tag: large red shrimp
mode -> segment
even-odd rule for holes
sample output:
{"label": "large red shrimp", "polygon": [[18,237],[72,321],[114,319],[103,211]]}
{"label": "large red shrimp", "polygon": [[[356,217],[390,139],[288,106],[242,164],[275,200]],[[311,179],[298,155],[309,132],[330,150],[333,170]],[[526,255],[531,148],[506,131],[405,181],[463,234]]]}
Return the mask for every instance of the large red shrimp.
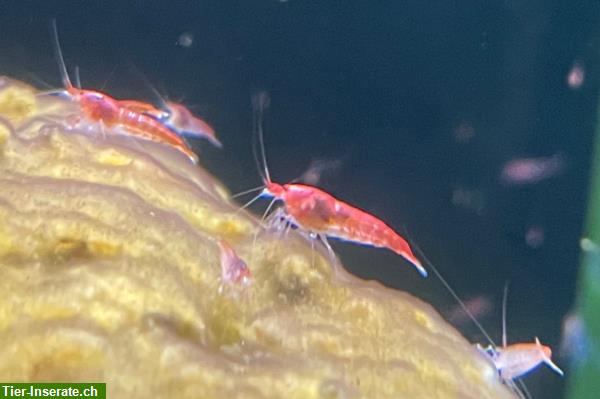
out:
{"label": "large red shrimp", "polygon": [[325,238],[333,238],[376,247],[389,249],[403,257],[413,265],[423,277],[427,277],[427,272],[413,253],[407,241],[380,219],[358,208],[352,206],[313,186],[301,184],[279,184],[271,181],[266,161],[262,129],[262,114],[266,105],[267,98],[255,98],[253,102],[257,115],[254,128],[258,133],[264,171],[263,181],[265,186],[261,195],[282,201],[284,205],[282,216],[289,222],[295,225],[311,236],[319,237],[330,250]]}
{"label": "large red shrimp", "polygon": [[67,95],[79,104],[82,112],[89,121],[99,122],[104,126],[109,128],[119,126],[132,135],[138,137],[170,145],[187,155],[194,163],[198,162],[198,157],[181,137],[157,119],[153,117],[124,105],[118,100],[106,94],[97,91],[81,89],[73,86],[69,78],[60,47],[56,23],[53,19],[52,24],[54,39],[54,44],[63,83]]}

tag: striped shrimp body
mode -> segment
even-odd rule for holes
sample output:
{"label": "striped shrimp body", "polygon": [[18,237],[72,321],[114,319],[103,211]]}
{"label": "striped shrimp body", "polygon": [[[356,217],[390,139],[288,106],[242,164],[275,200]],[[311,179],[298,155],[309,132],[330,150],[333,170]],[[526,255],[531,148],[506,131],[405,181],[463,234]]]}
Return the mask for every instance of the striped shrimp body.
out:
{"label": "striped shrimp body", "polygon": [[547,364],[552,370],[562,376],[564,375],[563,371],[551,360],[552,351],[548,346],[542,345],[536,336],[534,343],[518,343],[498,348],[488,347],[485,352],[493,363],[503,381],[510,381],[523,376],[539,366],[543,363]]}
{"label": "striped shrimp body", "polygon": [[56,24],[53,20],[53,31],[55,48],[66,96],[78,103],[84,116],[90,121],[99,122],[104,126],[111,128],[117,126],[123,127],[125,131],[135,136],[170,145],[187,155],[196,164],[198,160],[197,155],[190,149],[186,142],[173,131],[158,120],[150,116],[124,105],[119,100],[98,91],[81,89],[73,86],[69,78],[59,44]]}
{"label": "striped shrimp body", "polygon": [[422,276],[427,277],[427,272],[413,253],[408,243],[390,227],[374,216],[350,205],[315,187],[299,184],[288,184],[282,185],[268,181],[262,194],[283,201],[285,212],[289,217],[290,221],[307,232],[331,238],[382,248],[387,248],[400,255],[410,262],[419,272]]}

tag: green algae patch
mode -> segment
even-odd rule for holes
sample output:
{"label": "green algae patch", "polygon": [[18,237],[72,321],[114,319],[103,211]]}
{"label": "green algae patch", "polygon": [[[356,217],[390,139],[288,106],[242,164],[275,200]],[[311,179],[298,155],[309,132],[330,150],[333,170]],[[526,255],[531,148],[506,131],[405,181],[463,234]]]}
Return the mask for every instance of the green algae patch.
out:
{"label": "green algae patch", "polygon": [[[283,235],[263,230],[256,219],[227,200],[227,190],[213,177],[178,152],[161,144],[135,140],[119,131],[80,130],[70,122],[77,108],[58,98],[37,96],[31,88],[4,78],[0,87],[0,116],[11,123],[0,134],[0,296],[0,381],[106,381],[109,398],[339,398],[510,398],[514,396],[500,382],[491,364],[429,306],[413,296],[350,276],[340,264],[293,232]],[[218,240],[225,237],[252,271],[252,284],[246,287],[230,286],[221,281]]]}

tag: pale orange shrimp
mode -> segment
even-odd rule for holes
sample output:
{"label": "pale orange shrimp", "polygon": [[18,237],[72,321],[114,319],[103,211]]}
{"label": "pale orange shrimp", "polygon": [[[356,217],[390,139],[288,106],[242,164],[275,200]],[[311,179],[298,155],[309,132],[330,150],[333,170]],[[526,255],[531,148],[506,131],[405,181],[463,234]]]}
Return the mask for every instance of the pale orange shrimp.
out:
{"label": "pale orange shrimp", "polygon": [[67,95],[78,103],[87,119],[93,122],[100,122],[107,127],[120,126],[133,135],[138,137],[170,145],[187,155],[194,163],[198,163],[198,157],[181,137],[158,120],[146,114],[122,105],[120,101],[98,91],[80,89],[73,86],[68,75],[60,47],[56,23],[54,19],[52,23],[55,49],[59,64],[62,79]]}
{"label": "pale orange shrimp", "polygon": [[[502,381],[518,393],[520,397],[526,397],[516,385],[515,380],[519,379],[543,363],[547,364],[550,368],[563,377],[564,373],[551,359],[552,352],[549,346],[542,345],[536,336],[534,343],[519,343],[508,345],[506,331],[506,315],[507,285],[504,289],[502,307],[502,347],[497,346],[483,327],[473,315],[433,264],[424,258],[426,263],[433,272],[440,280],[464,311],[486,338],[490,345],[484,348],[479,344],[475,345],[497,371],[499,376]],[[519,381],[522,389],[527,393],[527,388],[523,382]]]}
{"label": "pale orange shrimp", "polygon": [[534,343],[520,343],[508,345],[505,344],[501,347],[487,347],[485,351],[496,368],[500,376],[503,381],[511,381],[525,375],[543,363],[547,364],[551,369],[563,377],[564,373],[551,359],[552,351],[548,346],[542,345],[536,336]]}
{"label": "pale orange shrimp", "polygon": [[381,220],[374,216],[362,210],[352,206],[313,186],[300,184],[280,184],[272,182],[269,175],[264,148],[262,128],[262,114],[267,101],[264,97],[254,102],[255,109],[258,113],[255,123],[255,129],[259,136],[264,173],[263,180],[265,187],[260,195],[284,202],[283,212],[276,213],[311,236],[320,239],[331,252],[331,249],[325,238],[333,238],[376,247],[389,249],[403,257],[413,265],[423,277],[427,277],[427,272],[413,253],[407,241]]}
{"label": "pale orange shrimp", "polygon": [[[485,348],[478,344],[474,345],[495,368],[501,380],[522,398],[530,397],[524,382],[516,380],[525,375],[543,363],[547,364],[562,377],[563,372],[551,359],[552,350],[547,346],[542,345],[536,336],[534,343],[519,343],[508,345],[506,331],[506,305],[508,288],[506,284],[504,288],[502,307],[502,346],[498,347],[485,329],[438,270],[416,246],[416,251],[420,254],[424,262],[437,277],[487,340],[489,345]],[[520,388],[516,386],[516,382],[520,383]],[[523,395],[523,391],[528,395]]]}
{"label": "pale orange shrimp", "polygon": [[252,275],[247,265],[236,253],[232,246],[226,241],[220,238],[218,245],[220,250],[221,280],[222,284],[233,286],[247,286],[251,284],[252,280]]}
{"label": "pale orange shrimp", "polygon": [[536,336],[534,343],[519,343],[508,345],[506,331],[506,314],[507,286],[505,286],[503,294],[502,313],[502,347],[497,347],[493,345],[483,349],[496,368],[501,379],[506,382],[510,382],[525,375],[543,363],[547,364],[552,370],[562,376],[564,375],[563,371],[551,360],[552,351],[548,346],[542,345]]}

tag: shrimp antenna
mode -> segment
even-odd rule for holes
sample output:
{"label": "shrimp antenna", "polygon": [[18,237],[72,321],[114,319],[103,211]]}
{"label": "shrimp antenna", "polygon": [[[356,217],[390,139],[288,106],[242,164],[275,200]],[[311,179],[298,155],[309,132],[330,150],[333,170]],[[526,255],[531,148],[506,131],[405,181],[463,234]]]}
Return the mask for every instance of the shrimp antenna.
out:
{"label": "shrimp antenna", "polygon": [[229,198],[231,199],[251,193],[262,189],[266,186],[263,185],[261,185],[259,186],[239,192],[230,196]]}
{"label": "shrimp antenna", "polygon": [[[508,288],[509,284],[508,279],[504,285],[503,289],[502,310],[502,346],[503,348],[507,347],[507,330],[506,326],[507,312],[507,304]],[[512,381],[507,385],[513,389],[518,394],[520,398],[531,399],[532,397],[524,381],[520,380],[518,381]]]}
{"label": "shrimp antenna", "polygon": [[506,281],[504,287],[503,291],[502,310],[502,346],[505,347],[507,346],[507,341],[506,320],[507,296],[508,290],[508,281]]}
{"label": "shrimp antenna", "polygon": [[33,80],[37,83],[45,87],[50,90],[57,91],[52,88],[55,87],[51,85],[41,78],[35,74],[31,72],[27,72],[27,74],[26,74],[28,78]]}
{"label": "shrimp antenna", "polygon": [[75,66],[75,84],[77,88],[81,89],[80,71],[79,66]]}
{"label": "shrimp antenna", "polygon": [[101,91],[104,91],[105,88],[108,83],[114,74],[118,66],[116,63],[112,68],[110,72],[104,81],[104,82],[100,88]]}
{"label": "shrimp antenna", "polygon": [[258,140],[260,148],[260,160],[262,161],[263,169],[262,171],[260,167],[261,163],[259,159],[253,139],[253,154],[261,176],[265,182],[271,182],[271,180],[267,163],[266,153],[264,144],[263,125],[263,115],[270,105],[270,99],[268,93],[265,91],[261,91],[252,95],[253,121],[253,135],[258,135]]}
{"label": "shrimp antenna", "polygon": [[69,78],[66,66],[64,60],[60,45],[57,27],[56,19],[51,19],[51,30],[53,38],[53,44],[56,58],[59,64],[59,69],[61,74],[62,82],[66,89],[69,90],[73,88],[73,86]]}
{"label": "shrimp antenna", "polygon": [[450,293],[457,302],[468,317],[472,320],[475,325],[494,348],[496,345],[494,341],[486,331],[479,321],[475,317],[468,309],[464,302],[460,298],[453,288],[452,290],[450,285],[433,264],[425,255],[418,245],[417,245],[407,235],[407,239],[408,237],[411,245],[419,255],[419,256],[425,263],[434,273],[440,281]]}
{"label": "shrimp antenna", "polygon": [[132,62],[128,62],[129,67],[133,70],[133,72],[139,76],[143,82],[152,93],[157,98],[160,103],[160,107],[164,109],[168,108],[167,104],[167,100],[168,96],[165,96],[161,94],[154,84],[152,84],[150,80],[146,74],[139,68],[134,64]]}
{"label": "shrimp antenna", "polygon": [[236,214],[242,210],[246,208],[258,200],[262,195],[262,193],[260,193],[254,197],[236,210]]}

